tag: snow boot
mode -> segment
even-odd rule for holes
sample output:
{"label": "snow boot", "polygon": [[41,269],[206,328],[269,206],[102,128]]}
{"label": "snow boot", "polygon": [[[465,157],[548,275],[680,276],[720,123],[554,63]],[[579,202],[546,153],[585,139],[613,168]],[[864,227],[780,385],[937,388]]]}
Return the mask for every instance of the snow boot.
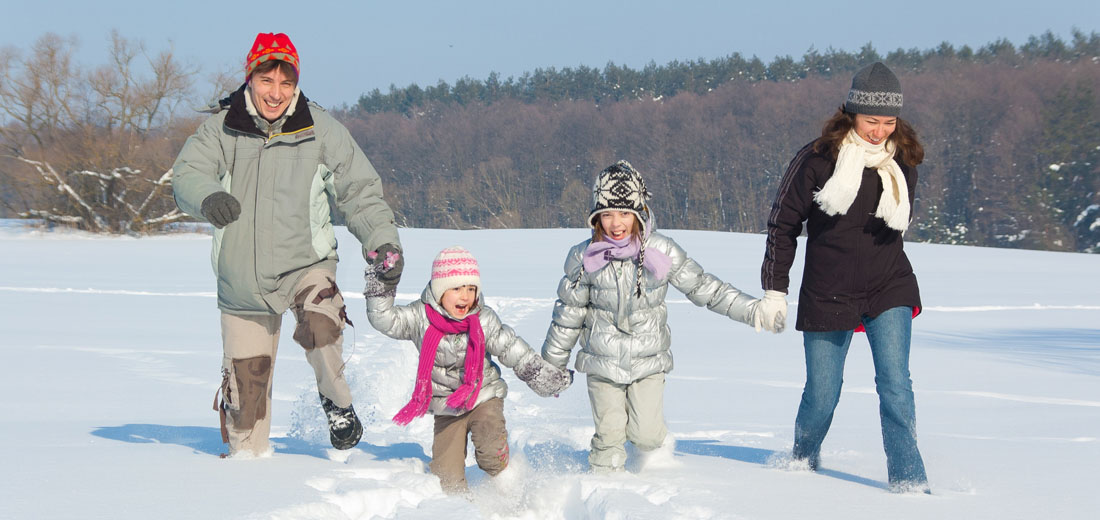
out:
{"label": "snow boot", "polygon": [[820,464],[820,454],[815,454],[810,456],[802,457],[796,457],[792,456],[792,461],[806,465],[810,471],[817,472],[819,468]]}
{"label": "snow boot", "polygon": [[329,399],[321,395],[321,402],[329,423],[330,441],[334,448],[341,450],[347,450],[357,445],[363,433],[363,427],[354,410],[353,404],[343,408],[338,407]]}

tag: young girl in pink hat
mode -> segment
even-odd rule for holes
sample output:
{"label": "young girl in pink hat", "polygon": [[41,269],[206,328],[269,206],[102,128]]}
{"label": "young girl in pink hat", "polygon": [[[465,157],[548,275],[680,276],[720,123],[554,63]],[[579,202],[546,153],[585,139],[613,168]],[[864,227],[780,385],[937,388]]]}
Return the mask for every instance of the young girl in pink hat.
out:
{"label": "young girl in pink hat", "polygon": [[417,301],[401,306],[394,306],[395,288],[380,281],[377,277],[394,258],[376,260],[366,271],[367,288],[365,292],[368,318],[373,327],[389,337],[413,341],[420,353],[412,399],[392,418],[397,424],[405,425],[428,412],[433,413],[435,422],[430,471],[439,477],[444,490],[450,494],[466,491],[465,466],[468,436],[473,443],[478,466],[492,477],[498,475],[509,464],[509,451],[503,409],[507,386],[493,357],[511,369],[540,396],[556,395],[569,386],[573,375],[547,363],[485,304],[480,289],[480,274],[476,258],[464,247],[454,246],[442,250],[433,261],[431,280]]}

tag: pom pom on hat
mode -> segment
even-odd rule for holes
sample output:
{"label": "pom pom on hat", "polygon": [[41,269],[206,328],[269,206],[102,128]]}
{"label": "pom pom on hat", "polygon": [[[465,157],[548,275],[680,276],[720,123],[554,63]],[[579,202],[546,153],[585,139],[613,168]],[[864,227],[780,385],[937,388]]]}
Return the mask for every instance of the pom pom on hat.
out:
{"label": "pom pom on hat", "polygon": [[245,71],[246,81],[257,65],[272,59],[284,61],[292,65],[296,72],[300,73],[299,54],[288,36],[283,33],[259,33],[256,38],[246,57],[245,64]]}
{"label": "pom pom on hat", "polygon": [[467,285],[474,285],[480,293],[480,275],[477,261],[468,250],[460,246],[451,246],[439,252],[433,261],[430,284],[431,290],[435,298],[441,298],[446,290]]}

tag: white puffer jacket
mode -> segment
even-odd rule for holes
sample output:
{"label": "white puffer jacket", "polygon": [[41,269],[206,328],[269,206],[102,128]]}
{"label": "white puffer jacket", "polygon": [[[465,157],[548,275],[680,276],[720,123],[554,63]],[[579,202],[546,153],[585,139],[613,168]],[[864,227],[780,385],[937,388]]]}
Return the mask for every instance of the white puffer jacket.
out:
{"label": "white puffer jacket", "polygon": [[[495,357],[505,366],[514,369],[536,360],[538,354],[509,326],[502,323],[496,313],[484,303],[482,296],[479,291],[477,306],[474,310],[478,315],[486,340],[486,360],[483,371],[483,383],[476,402],[476,406],[495,397],[503,399],[507,394],[507,385],[501,377],[501,369],[490,356]],[[367,316],[372,326],[390,338],[413,341],[419,353],[429,323],[424,306],[430,305],[443,316],[453,319],[451,315],[440,306],[429,285],[422,293],[420,300],[401,306],[395,306],[393,295],[366,297]],[[468,334],[445,334],[438,345],[432,372],[432,398],[429,410],[434,415],[460,415],[465,413],[446,406],[446,400],[462,383]]]}
{"label": "white puffer jacket", "polygon": [[647,270],[643,270],[642,295],[636,296],[637,269],[634,259],[613,260],[595,273],[584,272],[582,256],[591,239],[575,245],[569,252],[564,265],[565,275],[559,285],[552,321],[542,348],[542,357],[562,370],[567,366],[572,349],[579,339],[582,346],[575,363],[576,370],[624,385],[656,373],[667,373],[673,369],[670,330],[667,324],[666,293],[670,284],[685,294],[692,303],[750,325],[759,300],[705,272],[673,239],[655,232],[645,241],[645,249],[661,251],[673,260],[666,278],[658,279]]}

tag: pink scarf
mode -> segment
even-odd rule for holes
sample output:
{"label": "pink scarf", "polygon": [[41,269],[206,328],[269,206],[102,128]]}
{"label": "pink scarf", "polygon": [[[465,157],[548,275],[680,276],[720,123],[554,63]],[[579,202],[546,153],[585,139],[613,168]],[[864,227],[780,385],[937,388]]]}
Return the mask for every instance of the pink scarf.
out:
{"label": "pink scarf", "polygon": [[485,354],[485,337],[477,313],[469,314],[463,320],[458,321],[444,317],[429,304],[425,304],[424,309],[430,325],[425,332],[421,347],[416,380],[411,400],[393,418],[394,423],[404,426],[427,412],[432,396],[431,373],[439,343],[444,335],[468,332],[468,339],[464,370],[463,384],[450,395],[446,402],[447,406],[460,410],[473,408],[482,385]]}

